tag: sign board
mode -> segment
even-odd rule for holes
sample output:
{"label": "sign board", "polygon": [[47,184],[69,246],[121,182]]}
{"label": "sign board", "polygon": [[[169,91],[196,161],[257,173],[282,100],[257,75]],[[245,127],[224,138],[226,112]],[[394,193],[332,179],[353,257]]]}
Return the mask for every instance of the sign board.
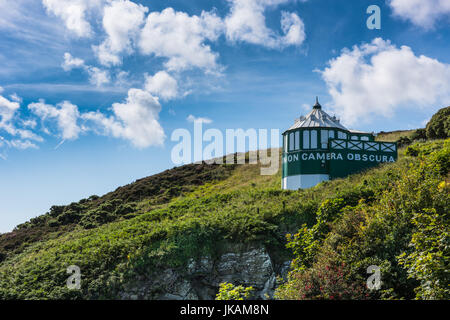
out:
{"label": "sign board", "polygon": [[396,143],[368,141],[356,141],[335,139],[331,139],[328,143],[328,150],[303,150],[295,152],[283,153],[283,177],[295,175],[316,174],[328,174],[331,179],[342,177],[373,167],[381,163],[388,163],[397,161],[397,147]]}

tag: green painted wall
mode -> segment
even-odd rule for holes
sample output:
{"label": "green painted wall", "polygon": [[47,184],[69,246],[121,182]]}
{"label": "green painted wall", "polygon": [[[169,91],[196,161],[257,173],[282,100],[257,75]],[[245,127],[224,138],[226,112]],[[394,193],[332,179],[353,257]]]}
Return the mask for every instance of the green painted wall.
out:
{"label": "green painted wall", "polygon": [[285,152],[286,148],[283,145],[282,166],[282,177],[304,174],[329,174],[331,179],[335,178],[344,177],[350,174],[356,173],[378,165],[381,163],[394,162],[397,160],[397,146],[395,143],[381,142],[374,142],[372,138],[368,141],[360,141],[336,139],[329,139],[328,145],[328,149],[314,149]]}

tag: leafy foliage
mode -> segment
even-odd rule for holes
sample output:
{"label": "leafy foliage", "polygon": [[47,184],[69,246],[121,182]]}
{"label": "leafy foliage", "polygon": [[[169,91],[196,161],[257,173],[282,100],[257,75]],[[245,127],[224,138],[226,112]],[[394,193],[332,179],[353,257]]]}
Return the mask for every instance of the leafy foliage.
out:
{"label": "leafy foliage", "polygon": [[[13,232],[0,236],[0,299],[116,299],[124,287],[139,279],[147,279],[167,268],[185,269],[190,260],[207,256],[216,257],[222,254],[229,243],[258,244],[266,247],[271,257],[278,263],[294,260],[288,281],[277,290],[277,297],[285,299],[448,298],[448,223],[449,202],[448,171],[450,167],[450,140],[442,141],[413,143],[401,154],[397,163],[383,165],[366,172],[322,183],[311,189],[294,191],[280,190],[281,172],[273,176],[261,176],[258,165],[222,166],[193,165],[169,170],[157,178],[146,178],[102,197],[94,196],[66,206],[53,206],[48,213],[20,226]],[[383,284],[380,291],[368,291],[365,286],[369,264],[381,266]],[[79,291],[66,289],[66,268],[70,265],[80,266],[83,285]],[[229,297],[241,297],[247,288],[242,288]],[[228,294],[237,288],[227,286],[222,294]]]}
{"label": "leafy foliage", "polygon": [[[407,255],[406,252],[400,255],[400,263],[408,269],[409,277],[420,280],[420,285],[415,289],[418,299],[448,299],[450,296],[450,271],[447,269],[450,264],[450,223],[448,211],[438,214],[435,209],[424,209],[423,212],[415,213],[413,218],[413,222],[417,230],[412,236],[410,243],[414,250]],[[442,189],[448,188],[448,184],[444,181],[438,186]]]}
{"label": "leafy foliage", "polygon": [[450,106],[440,109],[437,113],[432,116],[426,127],[426,132],[427,138],[432,139],[442,139],[450,137]]}
{"label": "leafy foliage", "polygon": [[237,286],[233,285],[234,284],[224,282],[220,284],[219,292],[216,297],[216,300],[244,300],[250,297],[251,293],[254,289],[253,287],[245,287],[241,285]]}
{"label": "leafy foliage", "polygon": [[199,186],[209,182],[223,180],[230,176],[235,167],[234,165],[210,165],[203,163],[199,165],[191,164],[171,169],[150,177],[140,179],[133,183],[122,187],[101,197],[94,195],[87,199],[83,199],[76,203],[72,203],[66,206],[52,206],[47,214],[33,218],[29,221],[18,226],[12,233],[0,234],[0,252],[4,252],[5,256],[9,252],[18,253],[31,244],[38,241],[47,240],[73,230],[80,226],[87,229],[95,228],[103,224],[123,219],[129,219],[168,202],[173,199],[183,194],[192,192]]}
{"label": "leafy foliage", "polygon": [[[374,201],[360,200],[358,204],[326,200],[320,208],[325,208],[322,214],[318,213],[317,223],[309,229],[304,225],[294,237],[288,235],[288,248],[292,249],[295,257],[293,267],[288,281],[277,290],[277,297],[285,299],[329,299],[338,297],[343,298],[362,299],[366,297],[374,298],[399,299],[397,298],[449,299],[449,272],[448,268],[449,254],[449,224],[450,200],[446,178],[449,172],[450,140],[411,145],[405,153],[410,156],[403,159],[405,168],[396,179],[392,179],[385,190],[376,192]],[[381,267],[382,287],[380,291],[372,292],[365,291],[366,270],[371,264]],[[334,221],[326,227],[322,221]],[[338,295],[339,291],[347,293],[342,296]],[[336,277],[344,271],[345,276]],[[320,219],[321,215],[327,218]]]}

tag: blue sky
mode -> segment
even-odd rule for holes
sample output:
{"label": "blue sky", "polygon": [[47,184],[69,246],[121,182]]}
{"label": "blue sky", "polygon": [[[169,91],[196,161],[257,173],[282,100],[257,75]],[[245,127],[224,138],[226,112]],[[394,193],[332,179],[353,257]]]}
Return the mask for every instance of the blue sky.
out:
{"label": "blue sky", "polygon": [[[337,114],[349,128],[370,131],[406,129],[421,127],[440,108],[450,103],[450,0],[369,0],[220,0],[214,1],[42,0],[2,0],[0,4],[0,232],[10,231],[16,225],[45,212],[54,204],[66,204],[94,194],[101,195],[127,183],[172,167],[170,134],[177,128],[192,130],[193,126],[187,119],[190,115],[210,119],[205,126],[222,130],[229,128],[276,128],[282,131],[291,125],[294,119],[307,112],[317,95],[326,111]],[[381,30],[369,30],[366,25],[368,6],[374,4],[381,8]]]}

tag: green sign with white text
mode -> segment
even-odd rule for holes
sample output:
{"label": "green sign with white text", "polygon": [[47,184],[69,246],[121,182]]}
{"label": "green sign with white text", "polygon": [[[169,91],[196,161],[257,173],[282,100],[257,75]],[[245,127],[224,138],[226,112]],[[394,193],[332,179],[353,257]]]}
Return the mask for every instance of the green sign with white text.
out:
{"label": "green sign with white text", "polygon": [[397,161],[397,147],[395,143],[379,142],[348,141],[344,140],[333,139],[328,142],[328,150],[305,150],[294,152],[283,153],[283,177],[296,175],[317,174],[328,174],[330,179],[342,177],[373,167],[382,163],[389,163]]}

